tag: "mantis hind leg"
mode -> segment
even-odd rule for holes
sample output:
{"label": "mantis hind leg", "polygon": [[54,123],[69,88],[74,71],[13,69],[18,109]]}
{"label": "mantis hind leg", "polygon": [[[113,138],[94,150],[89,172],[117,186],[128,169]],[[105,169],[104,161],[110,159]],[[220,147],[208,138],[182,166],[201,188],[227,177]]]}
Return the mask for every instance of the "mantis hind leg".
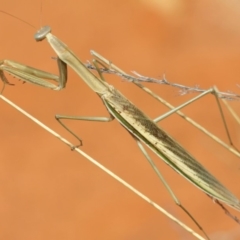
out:
{"label": "mantis hind leg", "polygon": [[133,137],[136,141],[139,148],[145,157],[148,161],[155,172],[160,179],[171,196],[176,204],[178,206],[187,214],[196,225],[203,233],[207,239],[209,239],[208,235],[206,233],[199,223],[196,220],[192,215],[181,203],[172,190],[157,167],[154,162],[149,155],[145,149],[141,142],[132,135]]}
{"label": "mantis hind leg", "polygon": [[[200,130],[207,134],[209,136],[216,141],[239,157],[240,157],[240,153],[239,151],[234,145],[230,135],[226,120],[218,97],[219,92],[217,88],[215,87],[209,89],[195,97],[186,102],[179,106],[174,108],[166,113],[162,115],[161,115],[153,120],[156,124],[157,123],[162,120],[174,113],[181,113],[179,110],[199,99],[210,93],[213,94],[216,100],[220,113],[227,136],[230,146],[225,143],[221,140],[205,129],[200,126],[201,128]],[[225,101],[225,104],[228,108],[230,107],[227,105]],[[231,110],[229,109],[229,110],[231,114]]]}

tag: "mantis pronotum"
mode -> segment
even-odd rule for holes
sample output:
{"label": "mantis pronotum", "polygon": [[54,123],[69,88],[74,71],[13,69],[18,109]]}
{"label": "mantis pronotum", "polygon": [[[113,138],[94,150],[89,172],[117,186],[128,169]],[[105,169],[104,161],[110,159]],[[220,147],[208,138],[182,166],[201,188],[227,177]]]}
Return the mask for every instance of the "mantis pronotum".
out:
{"label": "mantis pronotum", "polygon": [[[31,68],[15,62],[6,60],[2,61],[1,70],[9,73],[23,80],[42,86],[57,90],[65,87],[67,79],[67,65],[70,65],[78,74],[90,87],[94,91],[99,95],[110,114],[110,118],[102,117],[70,117],[57,115],[56,118],[63,126],[79,140],[81,146],[81,139],[65,126],[60,119],[73,119],[93,121],[100,121],[105,122],[113,120],[115,118],[134,136],[141,150],[150,162],[160,178],[162,177],[152,161],[144,149],[141,142],[145,143],[146,145],[176,171],[187,179],[214,199],[221,201],[238,210],[240,209],[239,200],[220,183],[199,163],[176,142],[154,123],[161,121],[161,117],[152,121],[142,112],[138,109],[119,92],[103,80],[98,78],[89,71],[66,45],[50,33],[51,30],[48,26],[39,31],[35,36],[37,41],[47,38],[50,44],[57,54],[57,58],[60,74],[59,78],[55,75]],[[216,89],[210,89],[195,98],[175,109],[170,114],[182,108],[191,102],[196,100],[209,93],[217,93]],[[42,79],[42,78],[51,79],[59,82],[59,86],[56,86]],[[164,180],[163,181],[168,189],[174,197],[176,202],[178,201]],[[1,74],[2,80],[6,83],[5,75]]]}

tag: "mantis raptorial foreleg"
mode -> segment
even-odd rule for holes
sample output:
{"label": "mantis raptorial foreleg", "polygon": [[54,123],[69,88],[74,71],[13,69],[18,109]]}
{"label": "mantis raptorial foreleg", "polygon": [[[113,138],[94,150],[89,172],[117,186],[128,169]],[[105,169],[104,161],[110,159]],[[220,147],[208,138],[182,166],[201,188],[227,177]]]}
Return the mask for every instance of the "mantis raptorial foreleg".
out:
{"label": "mantis raptorial foreleg", "polygon": [[[59,90],[65,87],[67,82],[67,67],[66,63],[65,63],[58,58],[57,59],[57,63],[59,72],[59,76],[40,70],[11,60],[4,60],[0,61],[0,77],[5,84],[10,84],[5,76],[3,72],[4,71],[8,72],[11,75],[25,82],[28,82],[37,85],[55,90]],[[57,86],[45,80],[45,79],[52,80],[58,82],[59,85]]]}
{"label": "mantis raptorial foreleg", "polygon": [[[176,107],[173,106],[165,100],[146,87],[141,84],[137,81],[132,79],[136,79],[130,75],[129,75],[112,63],[110,62],[102,56],[94,51],[91,51],[91,53],[94,57],[98,63],[100,63],[103,67],[102,71],[108,73],[114,73],[119,74],[119,76],[134,83],[135,85],[143,90],[151,96],[155,98],[155,99],[174,111],[175,112]],[[219,93],[216,87],[214,87],[211,93],[215,96],[217,103],[225,129],[230,145],[227,144],[196,122],[182,112],[178,110],[176,113],[191,124],[197,128],[205,134],[237,156],[240,157],[240,153],[235,146],[234,146],[230,136],[229,132],[224,115],[219,101],[218,94]],[[236,119],[235,115],[236,115],[230,108],[226,102],[227,101],[223,100],[224,103],[227,107],[230,112],[234,117]],[[161,114],[160,119],[161,119],[165,116]],[[89,64],[88,67],[92,68]],[[115,72],[111,72],[112,69]]]}

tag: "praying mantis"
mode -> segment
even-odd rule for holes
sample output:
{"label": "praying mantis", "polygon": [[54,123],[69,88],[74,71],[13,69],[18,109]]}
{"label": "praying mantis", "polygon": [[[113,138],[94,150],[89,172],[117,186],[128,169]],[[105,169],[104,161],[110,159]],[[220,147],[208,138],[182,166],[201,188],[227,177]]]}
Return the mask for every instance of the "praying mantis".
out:
{"label": "praying mantis", "polygon": [[[118,91],[112,86],[105,82],[102,77],[98,78],[83,64],[67,46],[56,37],[50,33],[51,31],[50,27],[43,27],[35,36],[36,41],[40,41],[46,38],[57,55],[57,60],[59,71],[59,77],[49,73],[11,61],[7,60],[2,61],[0,67],[1,70],[0,75],[4,83],[9,83],[3,73],[5,71],[18,78],[31,83],[55,90],[60,90],[66,86],[67,78],[67,65],[74,69],[87,85],[100,97],[110,115],[109,117],[76,117],[56,115],[56,118],[61,125],[79,140],[80,144],[77,146],[72,146],[72,150],[82,144],[82,140],[63,123],[61,119],[72,119],[107,122],[111,121],[115,118],[133,137],[136,141],[141,151],[148,160],[179,206],[180,204],[151,159],[145,150],[142,144],[143,143],[177,172],[214,199],[223,202],[239,211],[240,209],[240,204],[238,199],[214,177],[181,146],[171,137],[159,127],[155,124],[188,104],[210,93],[217,94],[217,90],[213,88],[208,90],[164,115],[154,120],[150,119]],[[91,53],[96,59],[94,63],[98,71],[98,65],[100,64],[106,67],[115,69],[121,73],[123,71],[106,61],[102,56],[92,51]],[[50,79],[58,82],[58,86],[44,80],[45,79]]]}

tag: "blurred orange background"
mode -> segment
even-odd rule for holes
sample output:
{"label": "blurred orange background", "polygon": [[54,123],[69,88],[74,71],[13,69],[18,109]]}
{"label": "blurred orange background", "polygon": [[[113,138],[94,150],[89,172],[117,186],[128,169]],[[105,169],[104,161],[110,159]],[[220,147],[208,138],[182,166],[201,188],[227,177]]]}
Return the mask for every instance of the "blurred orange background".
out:
{"label": "blurred orange background", "polygon": [[[127,72],[134,70],[144,75],[161,78],[164,73],[169,81],[189,86],[200,85],[203,89],[215,85],[221,90],[239,92],[240,74],[240,3],[236,1],[213,1],[161,0],[155,1],[139,0],[121,1],[117,0],[61,1],[42,1],[43,6],[41,11],[40,1],[24,0],[10,0],[1,2],[1,9],[25,20],[36,26],[50,25],[54,34],[62,40],[84,61],[91,60],[89,52],[92,48]],[[32,122],[4,102],[0,100],[0,146],[0,239],[37,239],[120,239],[130,240],[161,239],[194,239],[188,233],[131,192]],[[185,214],[176,206],[129,134],[115,121],[108,123],[80,122],[73,121],[67,124],[80,135],[84,142],[83,150],[120,176],[198,232],[197,228]],[[16,84],[5,88],[4,95],[71,141],[78,143],[55,121],[54,114],[89,116],[109,116],[98,96],[90,90],[70,68],[67,88],[63,91],[57,92],[21,82],[9,77],[9,81]],[[177,116],[173,115],[159,124],[174,137],[240,199],[240,163],[239,159]],[[240,239],[240,228],[215,204],[203,193],[177,174],[159,159],[151,154],[178,197],[204,228],[212,239]],[[10,59],[55,73],[57,73],[56,62],[50,58],[55,55],[46,42],[36,43],[32,36],[37,31],[8,16],[0,13],[1,29],[1,59]],[[227,139],[214,96],[208,96],[183,109],[185,113],[227,142]],[[141,109],[154,119],[168,110],[132,84],[110,76],[107,80],[118,89]],[[161,85],[145,84],[150,88],[176,106],[196,95],[180,96],[178,89]],[[239,145],[239,127],[225,110],[231,134],[235,145]],[[239,114],[239,102],[235,101],[230,103]],[[240,216],[237,212],[231,209],[234,214]]]}

